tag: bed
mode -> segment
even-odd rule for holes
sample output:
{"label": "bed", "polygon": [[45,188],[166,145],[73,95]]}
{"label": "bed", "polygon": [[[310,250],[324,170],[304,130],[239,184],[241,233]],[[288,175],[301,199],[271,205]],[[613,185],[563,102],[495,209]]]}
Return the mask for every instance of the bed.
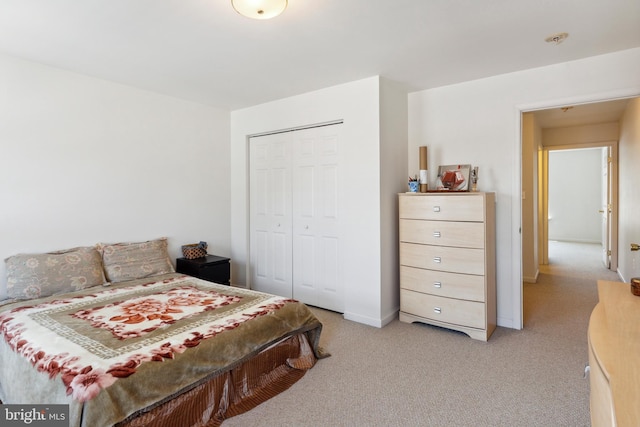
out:
{"label": "bed", "polygon": [[[166,241],[161,240],[142,243],[159,246],[160,250],[130,250],[129,244],[121,244],[115,249],[109,245],[36,255],[20,255],[6,259],[8,295],[15,297],[0,304],[0,401],[5,403],[69,405],[70,426],[215,426],[232,416],[245,412],[288,388],[305,374],[324,355],[318,346],[322,325],[307,306],[294,300],[244,289],[222,285],[175,273],[166,253]],[[42,268],[48,276],[43,280]]]}

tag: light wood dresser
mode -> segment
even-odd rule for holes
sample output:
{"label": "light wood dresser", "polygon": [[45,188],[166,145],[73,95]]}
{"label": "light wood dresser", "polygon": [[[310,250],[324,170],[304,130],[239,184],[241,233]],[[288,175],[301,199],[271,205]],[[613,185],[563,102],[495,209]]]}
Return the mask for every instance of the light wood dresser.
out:
{"label": "light wood dresser", "polygon": [[400,320],[404,322],[422,322],[464,332],[474,339],[487,341],[496,327],[495,230],[495,193],[461,192],[457,193],[399,193],[400,279]]}
{"label": "light wood dresser", "polygon": [[589,323],[588,336],[591,423],[593,427],[612,426],[640,426],[640,297],[632,295],[629,283],[602,281],[598,281],[598,291],[599,301],[592,312]]}

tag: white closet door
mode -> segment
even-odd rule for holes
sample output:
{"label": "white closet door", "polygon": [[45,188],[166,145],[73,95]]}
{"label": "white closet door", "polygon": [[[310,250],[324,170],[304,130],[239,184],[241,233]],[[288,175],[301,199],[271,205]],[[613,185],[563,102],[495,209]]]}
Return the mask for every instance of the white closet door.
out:
{"label": "white closet door", "polygon": [[339,135],[341,125],[326,126],[292,132],[293,170],[293,298],[308,304],[340,312],[344,311],[344,294],[341,279],[340,256],[339,207],[340,176],[339,163],[340,152]]}
{"label": "white closet door", "polygon": [[292,294],[292,233],[291,208],[292,202],[290,133],[273,134],[250,139],[250,273],[252,289],[291,298]]}

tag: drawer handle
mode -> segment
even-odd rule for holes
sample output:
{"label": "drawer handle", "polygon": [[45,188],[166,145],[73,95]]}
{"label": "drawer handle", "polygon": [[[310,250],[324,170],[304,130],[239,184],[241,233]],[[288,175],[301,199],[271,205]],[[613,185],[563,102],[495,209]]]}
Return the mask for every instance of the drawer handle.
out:
{"label": "drawer handle", "polygon": [[433,286],[436,288],[440,288],[442,287],[442,283],[440,282],[434,282]]}
{"label": "drawer handle", "polygon": [[437,314],[441,314],[441,308],[439,307],[434,307],[434,312]]}
{"label": "drawer handle", "polygon": [[433,237],[440,238],[441,236],[441,232],[437,231],[434,231],[433,233]]}
{"label": "drawer handle", "polygon": [[433,261],[436,263],[441,263],[441,257],[435,257],[434,256]]}
{"label": "drawer handle", "polygon": [[440,212],[440,206],[434,206],[433,208],[433,212]]}

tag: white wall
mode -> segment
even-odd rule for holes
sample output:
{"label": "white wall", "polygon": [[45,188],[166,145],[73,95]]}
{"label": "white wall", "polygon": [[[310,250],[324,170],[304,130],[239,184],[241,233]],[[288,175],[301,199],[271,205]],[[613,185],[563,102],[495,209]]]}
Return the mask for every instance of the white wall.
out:
{"label": "white wall", "polygon": [[385,79],[381,79],[380,110],[381,126],[380,130],[381,140],[381,172],[380,183],[381,205],[381,231],[382,235],[381,272],[381,317],[388,320],[390,316],[395,317],[400,305],[399,296],[399,238],[398,231],[399,217],[397,193],[407,191],[408,176],[406,172],[408,168],[407,161],[408,104],[406,91],[400,85]]}
{"label": "white wall", "polygon": [[548,207],[549,222],[548,231],[548,239],[552,240],[591,243],[602,243],[602,215],[598,212],[602,207],[603,190],[602,185],[602,148],[573,150],[553,150],[549,152],[548,171],[549,178]]}
{"label": "white wall", "polygon": [[632,277],[640,277],[640,251],[630,251],[630,243],[640,243],[640,187],[639,183],[640,143],[640,98],[635,98],[629,102],[622,120],[619,144],[619,171],[620,175],[619,188],[619,263],[618,270],[624,281],[629,282]]}
{"label": "white wall", "polygon": [[480,167],[478,190],[497,192],[497,281],[498,325],[517,328],[522,328],[522,297],[521,238],[519,230],[521,225],[521,112],[580,102],[594,101],[640,94],[640,48],[600,56],[497,76],[475,81],[417,92],[409,95],[409,165],[417,164],[418,148],[422,144],[430,147],[430,182],[434,182],[436,169],[439,164],[471,163]]}
{"label": "white wall", "polygon": [[[385,203],[381,202],[381,183],[386,167],[381,162],[381,113],[380,109],[381,80],[378,76],[260,105],[231,112],[231,155],[232,169],[231,184],[232,198],[231,202],[232,262],[238,273],[236,283],[247,284],[248,246],[248,135],[338,120],[343,120],[341,156],[341,169],[344,173],[343,182],[348,183],[345,200],[340,201],[344,215],[341,219],[344,269],[342,273],[345,289],[345,318],[376,326],[382,326],[396,316],[397,307],[391,311],[382,303],[382,294],[389,295],[391,286],[398,293],[397,280],[392,284],[387,281],[392,274],[385,270],[385,281],[382,280],[383,269],[381,263],[383,248],[394,243],[383,241],[391,235],[397,240],[397,231],[388,234],[389,228],[397,229],[397,224],[390,223],[388,210],[382,211],[381,206],[389,205],[389,195],[385,194]],[[400,155],[397,160],[385,159],[383,163],[391,162],[396,170],[401,170],[395,165],[398,161],[406,169],[406,140],[399,142]],[[393,191],[404,191],[405,179]],[[381,223],[383,215],[387,223]]]}
{"label": "white wall", "polygon": [[[179,255],[179,245],[201,239],[210,242],[210,252],[233,256],[233,281],[244,283],[247,258],[247,156],[246,135],[344,118],[348,136],[353,142],[347,154],[354,164],[350,171],[355,209],[348,211],[348,223],[352,228],[350,244],[363,250],[348,254],[348,263],[359,266],[358,272],[347,273],[350,304],[348,310],[365,323],[385,319],[380,299],[391,293],[381,278],[382,247],[391,244],[380,230],[398,225],[382,223],[381,191],[368,191],[370,183],[380,188],[384,166],[380,148],[380,78],[371,78],[231,113],[229,132],[229,114],[219,110],[6,57],[0,56],[0,195],[0,259],[15,253],[51,250],[104,241],[138,240],[168,235],[173,256]],[[498,325],[518,328],[522,326],[521,241],[519,232],[521,212],[520,111],[640,95],[640,48],[418,92],[409,95],[408,173],[415,173],[420,145],[429,145],[430,182],[434,182],[438,164],[470,163],[480,167],[479,190],[497,193],[497,241]],[[620,235],[629,240],[639,228],[630,215],[640,208],[629,187],[621,188],[630,203],[620,206],[631,226],[620,225]],[[621,133],[633,151],[638,137],[637,125],[626,125]],[[636,103],[627,115],[638,116]],[[0,265],[0,280],[5,281],[4,265]],[[404,181],[396,191],[404,191]]]}
{"label": "white wall", "polygon": [[[0,214],[0,259],[22,252],[39,252],[94,244],[98,242],[136,241],[168,236],[172,257],[179,256],[179,245],[205,240],[210,244],[210,253],[229,254],[230,239],[229,180],[229,113],[201,105],[171,98],[5,56],[0,56]],[[0,263],[0,285],[6,286],[5,265]]]}

